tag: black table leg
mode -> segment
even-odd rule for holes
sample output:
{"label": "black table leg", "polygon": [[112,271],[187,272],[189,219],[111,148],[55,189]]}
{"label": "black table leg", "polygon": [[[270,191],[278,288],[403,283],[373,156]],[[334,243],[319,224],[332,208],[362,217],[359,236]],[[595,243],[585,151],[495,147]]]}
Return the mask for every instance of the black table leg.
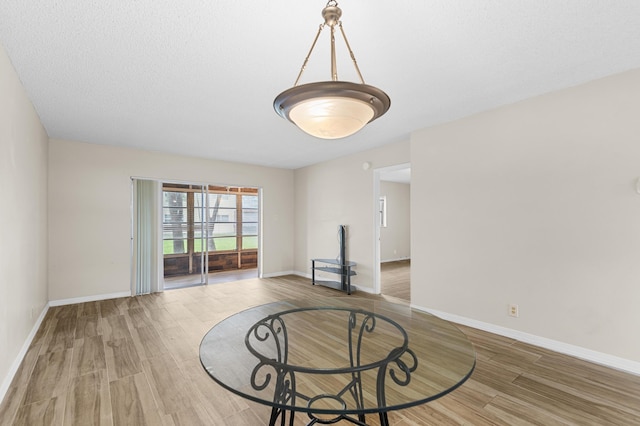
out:
{"label": "black table leg", "polygon": [[276,426],[278,418],[280,418],[280,422],[279,422],[281,426],[285,426],[287,423],[287,412],[289,416],[289,426],[293,426],[295,417],[295,411],[291,410],[285,410],[273,407],[271,411],[270,421],[269,422],[269,426]]}

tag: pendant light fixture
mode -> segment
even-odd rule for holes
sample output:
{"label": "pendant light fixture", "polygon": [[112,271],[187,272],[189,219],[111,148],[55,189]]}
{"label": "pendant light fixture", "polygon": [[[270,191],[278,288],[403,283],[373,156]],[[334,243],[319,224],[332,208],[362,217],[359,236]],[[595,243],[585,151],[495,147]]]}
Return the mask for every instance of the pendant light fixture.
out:
{"label": "pendant light fixture", "polygon": [[[342,13],[336,1],[331,0],[321,12],[325,22],[321,24],[293,87],[279,94],[274,101],[274,109],[281,116],[292,122],[303,131],[313,136],[324,139],[337,139],[347,137],[362,129],[365,125],[386,113],[390,106],[390,99],[386,93],[376,87],[365,84],[353,53],[347,39],[340,20]],[[327,25],[330,29],[331,49],[331,81],[327,81],[298,85],[313,50],[322,31]],[[335,27],[339,28],[361,83],[339,81],[337,73],[335,42]]]}

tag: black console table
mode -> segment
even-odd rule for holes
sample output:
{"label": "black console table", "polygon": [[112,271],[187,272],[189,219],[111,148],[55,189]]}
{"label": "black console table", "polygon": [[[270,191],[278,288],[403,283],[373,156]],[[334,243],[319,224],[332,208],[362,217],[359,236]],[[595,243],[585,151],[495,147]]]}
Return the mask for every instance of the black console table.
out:
{"label": "black console table", "polygon": [[[351,293],[351,276],[356,275],[356,273],[352,268],[356,266],[356,262],[348,261],[343,263],[336,259],[311,259],[312,265],[312,285],[318,284],[345,291],[350,295]],[[340,281],[334,281],[316,280],[315,271],[321,271],[329,273],[340,275]],[[323,265],[317,265],[317,263],[325,264]]]}

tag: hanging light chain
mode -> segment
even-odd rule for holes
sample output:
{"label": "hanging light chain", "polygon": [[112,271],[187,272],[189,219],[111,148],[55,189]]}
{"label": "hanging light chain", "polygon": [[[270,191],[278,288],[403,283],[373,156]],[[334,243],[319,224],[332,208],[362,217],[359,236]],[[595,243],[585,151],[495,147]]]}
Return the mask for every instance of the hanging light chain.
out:
{"label": "hanging light chain", "polygon": [[[325,18],[325,23],[321,24],[311,46],[293,86],[297,86],[306,68],[311,55],[316,45],[320,35],[325,26],[329,25],[331,29],[330,41],[331,43],[331,77],[332,81],[338,81],[338,80],[335,45],[335,26],[337,23],[353,63],[355,69],[362,84],[366,84],[365,83],[353,52],[347,38],[340,19],[341,11],[338,7],[338,3],[334,0],[330,0],[323,11],[323,15]],[[329,8],[331,8],[332,13],[326,13]]]}
{"label": "hanging light chain", "polygon": [[308,61],[320,35],[323,29],[325,24],[321,24],[315,37],[311,47],[304,61],[296,80],[295,79],[294,87],[297,86],[300,79],[306,68]]}
{"label": "hanging light chain", "polygon": [[331,31],[330,37],[331,57],[331,73],[332,81],[338,81],[337,68],[336,58],[335,41],[335,26],[333,23],[330,27]]}
{"label": "hanging light chain", "polygon": [[339,27],[348,50],[353,63],[357,73],[359,77],[362,84],[365,84],[364,80],[361,73],[354,54],[351,48],[345,33],[341,22],[339,22]]}

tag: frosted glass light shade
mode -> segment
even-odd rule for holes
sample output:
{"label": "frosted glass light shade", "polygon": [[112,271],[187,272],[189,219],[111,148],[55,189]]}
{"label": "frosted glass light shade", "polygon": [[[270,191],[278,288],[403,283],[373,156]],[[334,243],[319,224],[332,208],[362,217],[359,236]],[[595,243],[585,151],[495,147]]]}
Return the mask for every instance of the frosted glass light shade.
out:
{"label": "frosted glass light shade", "polygon": [[368,103],[355,99],[340,97],[323,97],[301,102],[294,106],[289,113],[289,118],[303,131],[313,136],[325,139],[336,139],[349,136],[360,130],[373,118],[374,110]]}
{"label": "frosted glass light shade", "polygon": [[319,138],[328,139],[336,139],[346,137],[355,133],[361,129],[367,124],[385,113],[390,108],[390,99],[384,92],[374,86],[349,82],[333,81],[327,81],[295,86],[281,93],[274,101],[274,108],[277,113],[293,123],[306,133]]}

